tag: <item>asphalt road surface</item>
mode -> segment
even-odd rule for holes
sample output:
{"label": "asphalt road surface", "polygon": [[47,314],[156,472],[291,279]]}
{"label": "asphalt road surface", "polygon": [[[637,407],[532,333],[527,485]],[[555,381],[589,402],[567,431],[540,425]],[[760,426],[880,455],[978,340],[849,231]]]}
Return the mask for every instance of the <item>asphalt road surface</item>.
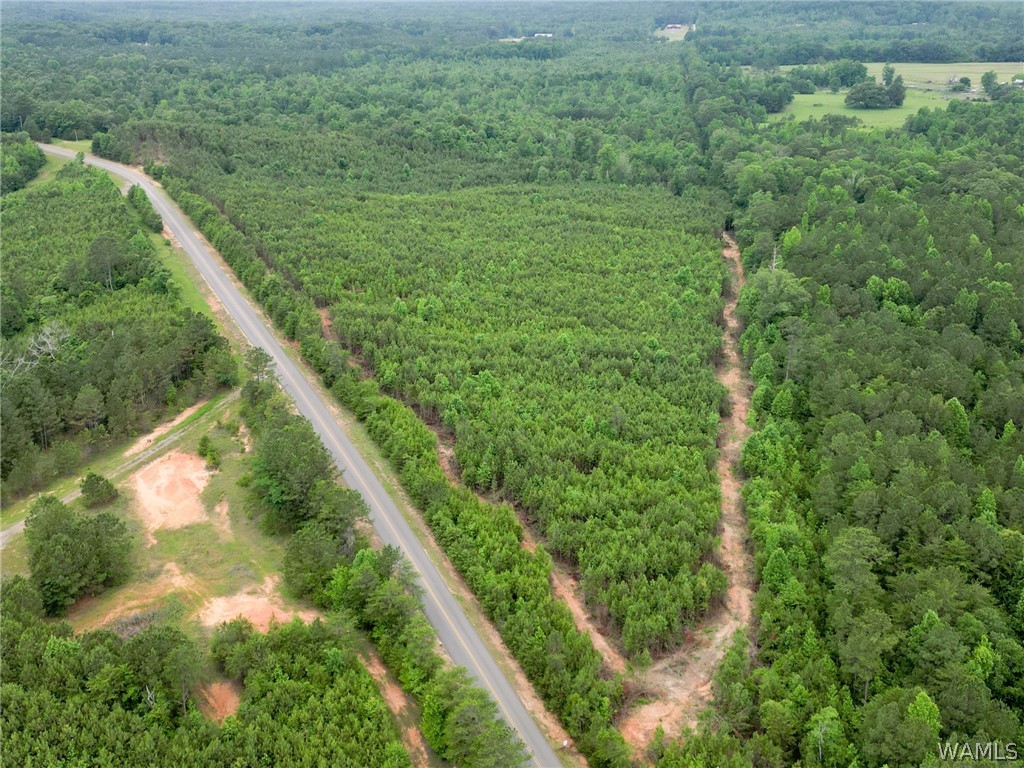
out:
{"label": "asphalt road surface", "polygon": [[[505,719],[519,734],[531,754],[529,764],[542,768],[558,768],[561,764],[551,746],[516,694],[511,684],[489,652],[399,510],[379,480],[300,369],[287,355],[270,330],[197,235],[191,223],[180,210],[148,176],[127,166],[86,154],[85,162],[114,174],[140,186],[226,310],[252,345],[263,349],[273,358],[281,385],[294,400],[300,413],[308,419],[344,473],[345,482],[361,494],[369,507],[371,521],[383,542],[399,547],[415,567],[424,591],[423,600],[426,615],[454,662],[465,667],[494,700]],[[73,158],[76,153],[68,149],[40,144],[42,150],[51,155]]]}

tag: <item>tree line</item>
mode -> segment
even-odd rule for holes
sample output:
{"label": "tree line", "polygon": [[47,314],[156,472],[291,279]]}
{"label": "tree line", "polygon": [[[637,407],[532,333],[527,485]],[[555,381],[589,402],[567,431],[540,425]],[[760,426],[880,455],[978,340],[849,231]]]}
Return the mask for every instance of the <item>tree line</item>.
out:
{"label": "tree line", "polygon": [[152,207],[133,194],[129,205],[106,174],[73,161],[60,170],[53,179],[28,190],[5,194],[0,201],[4,222],[4,257],[0,272],[3,320],[3,392],[0,396],[4,450],[0,460],[5,494],[19,495],[75,470],[92,452],[149,426],[167,412],[237,380],[236,363],[209,318],[183,306],[177,286],[140,224],[154,228]]}
{"label": "tree line", "polygon": [[67,622],[52,623],[42,620],[44,602],[37,590],[23,577],[5,578],[0,595],[0,622],[3,634],[3,707],[0,719],[5,735],[5,760],[18,764],[64,764],[85,761],[114,765],[180,766],[197,764],[218,766],[269,764],[295,766],[333,765],[354,767],[405,768],[412,765],[382,696],[357,655],[355,632],[341,619],[280,625],[261,635],[248,622],[240,619],[218,627],[211,641],[212,656],[224,673],[245,683],[240,709],[219,727],[198,711],[193,691],[204,676],[204,653],[191,637],[166,623],[119,635],[107,628],[75,635]]}
{"label": "tree line", "polygon": [[[526,756],[520,739],[499,716],[496,703],[458,667],[447,668],[436,650],[437,636],[423,614],[414,572],[398,550],[390,547],[377,552],[354,527],[355,519],[368,517],[367,507],[357,492],[340,486],[333,460],[307,420],[293,414],[270,372],[269,357],[260,350],[251,350],[246,360],[253,376],[244,389],[244,416],[255,437],[250,475],[251,486],[262,503],[261,524],[267,529],[291,533],[282,567],[286,585],[296,596],[309,598],[323,608],[365,630],[405,690],[415,696],[423,709],[420,727],[428,744],[443,758],[466,768],[498,768],[522,764]],[[234,674],[234,667],[226,661],[228,671]]]}

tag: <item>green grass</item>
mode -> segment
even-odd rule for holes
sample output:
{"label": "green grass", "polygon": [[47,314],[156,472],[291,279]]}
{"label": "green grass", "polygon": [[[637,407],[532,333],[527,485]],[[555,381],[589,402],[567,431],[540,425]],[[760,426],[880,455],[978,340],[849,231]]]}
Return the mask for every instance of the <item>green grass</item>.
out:
{"label": "green grass", "polygon": [[[197,280],[202,279],[195,270],[194,267],[184,254],[176,249],[171,244],[161,233],[151,233],[150,238],[162,263],[170,272],[175,281],[181,289],[180,300],[182,304],[196,312],[207,316],[217,324],[219,330],[223,333],[220,322],[213,312],[199,289]],[[196,272],[193,276],[188,267],[192,267],[191,272]]]}
{"label": "green grass", "polygon": [[[996,72],[999,82],[1009,81],[1013,76],[1024,71],[1024,64],[1017,62],[959,62],[957,63],[892,63],[897,73],[903,76],[905,83],[918,89],[936,91],[944,94],[945,98],[950,98],[964,95],[949,93],[947,83],[950,78],[970,77],[973,86],[981,95],[981,87],[980,83],[982,75],[990,70]],[[867,63],[868,74],[875,77],[880,81],[884,63]]]}
{"label": "green grass", "polygon": [[29,569],[27,555],[27,546],[24,535],[18,534],[3,549],[0,558],[0,573],[5,576],[17,574],[28,575]]}
{"label": "green grass", "polygon": [[51,155],[46,155],[44,165],[40,170],[36,177],[26,184],[26,188],[31,188],[52,180],[59,170],[71,160]]}
{"label": "green grass", "polygon": [[[831,114],[859,118],[867,128],[900,128],[908,116],[915,114],[923,107],[941,108],[953,98],[982,98],[980,84],[981,75],[990,70],[995,71],[1000,81],[1007,81],[1024,69],[1024,64],[1009,62],[964,62],[941,64],[893,63],[897,73],[902,75],[908,87],[903,107],[880,110],[849,109],[844,103],[846,90],[833,94],[826,90],[811,94],[796,94],[793,101],[782,113],[770,117],[774,120],[785,120],[791,116],[798,122]],[[971,77],[973,87],[979,89],[977,94],[952,93],[948,89],[947,80],[952,77]],[[884,63],[867,63],[868,74],[880,80]],[[785,71],[793,67],[780,67]]]}
{"label": "green grass", "polygon": [[939,94],[908,90],[903,106],[898,108],[873,110],[861,109],[851,109],[844,104],[845,90],[835,94],[825,91],[820,91],[814,94],[796,94],[792,103],[781,113],[771,116],[776,120],[786,120],[791,115],[798,122],[813,118],[817,119],[829,114],[859,118],[867,128],[897,128],[902,126],[907,117],[914,114],[923,107],[942,108],[947,101]]}
{"label": "green grass", "polygon": [[688,26],[681,29],[674,29],[670,30],[666,29],[661,29],[657,30],[652,34],[657,38],[664,39],[671,42],[684,40],[689,32]]}
{"label": "green grass", "polygon": [[87,154],[91,152],[91,140],[87,139],[73,141],[69,140],[53,139],[51,143],[56,146],[68,149],[77,152],[82,152]]}

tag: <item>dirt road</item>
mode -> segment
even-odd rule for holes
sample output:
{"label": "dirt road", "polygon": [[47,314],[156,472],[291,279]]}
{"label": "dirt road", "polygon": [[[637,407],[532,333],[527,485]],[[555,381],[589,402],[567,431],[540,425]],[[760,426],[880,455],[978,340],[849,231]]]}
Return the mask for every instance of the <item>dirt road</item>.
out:
{"label": "dirt road", "polygon": [[736,315],[737,299],[745,279],[738,247],[730,235],[723,234],[724,245],[722,254],[731,274],[731,289],[724,308],[723,356],[716,373],[718,380],[726,387],[731,407],[727,416],[721,419],[719,429],[720,452],[716,468],[721,484],[720,548],[716,558],[729,579],[725,606],[694,631],[682,649],[655,664],[644,676],[644,682],[655,692],[656,699],[629,712],[620,723],[623,734],[639,756],[660,724],[668,738],[678,737],[684,727],[696,727],[698,714],[711,703],[711,681],[736,631],[750,625],[755,586],[753,560],[746,548],[747,526],[742,506],[739,461],[743,445],[750,432],[747,422],[750,404],[751,385],[739,353],[739,337],[742,331]]}
{"label": "dirt road", "polygon": [[[153,456],[161,452],[178,441],[186,430],[179,430],[168,436],[151,443],[144,450],[137,450],[133,445],[125,455],[131,457],[113,469],[106,473],[110,479],[115,480],[127,474],[144,463]],[[15,537],[22,532],[24,528],[25,521],[21,520],[0,531],[0,551]],[[240,394],[238,390],[234,390],[226,395],[217,405],[218,409],[235,400]],[[63,496],[61,500],[65,503],[70,503],[81,495],[80,489],[76,488]],[[183,420],[180,413],[171,424],[172,428],[178,425]],[[190,411],[194,412],[202,404],[198,404]],[[167,430],[163,430],[158,433],[162,435]],[[152,432],[149,439],[153,437]]]}

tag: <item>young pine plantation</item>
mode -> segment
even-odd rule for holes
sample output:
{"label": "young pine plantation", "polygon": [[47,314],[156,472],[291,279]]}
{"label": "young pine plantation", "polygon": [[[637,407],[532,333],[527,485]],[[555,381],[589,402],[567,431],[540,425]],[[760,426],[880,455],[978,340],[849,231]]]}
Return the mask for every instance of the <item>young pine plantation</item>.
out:
{"label": "young pine plantation", "polygon": [[[89,138],[95,154],[144,167],[188,215],[334,396],[366,425],[415,509],[546,706],[590,766],[914,768],[937,765],[942,744],[986,744],[1001,754],[1024,741],[1024,96],[1006,62],[1021,61],[1019,13],[1011,2],[770,3],[285,7],[182,9],[102,5],[68,14],[13,3],[4,25],[4,494],[22,495],[80,467],[94,442],[119,438],[232,381],[229,352],[207,320],[184,309],[150,251],[154,216],[136,192],[123,199],[105,176],[71,162],[50,181],[29,183],[41,163],[29,140]],[[26,581],[6,586],[4,621],[28,641],[4,652],[5,712],[30,713],[73,701],[87,729],[145,733],[159,755],[203,755],[209,765],[272,755],[293,764],[407,765],[400,736],[352,651],[354,636],[367,637],[419,709],[418,726],[436,758],[461,766],[516,766],[523,756],[487,697],[439,657],[408,571],[394,551],[369,549],[354,523],[363,507],[335,483],[332,460],[252,358],[242,400],[255,438],[248,491],[267,530],[287,538],[283,582],[328,617],[259,634],[239,623],[218,630],[210,644],[219,669],[246,685],[238,718],[219,728],[175,703],[189,681],[153,662],[164,719],[150,724],[141,672],[154,644],[186,658],[192,642],[161,629],[138,643],[99,632],[79,637],[39,617],[40,597]],[[928,91],[920,79],[934,66],[969,73],[975,90]],[[49,732],[17,753],[55,761],[71,735]],[[730,602],[740,585],[751,595],[752,616]],[[652,34],[670,24],[688,31],[670,44]],[[726,265],[734,241],[746,276]]]}

